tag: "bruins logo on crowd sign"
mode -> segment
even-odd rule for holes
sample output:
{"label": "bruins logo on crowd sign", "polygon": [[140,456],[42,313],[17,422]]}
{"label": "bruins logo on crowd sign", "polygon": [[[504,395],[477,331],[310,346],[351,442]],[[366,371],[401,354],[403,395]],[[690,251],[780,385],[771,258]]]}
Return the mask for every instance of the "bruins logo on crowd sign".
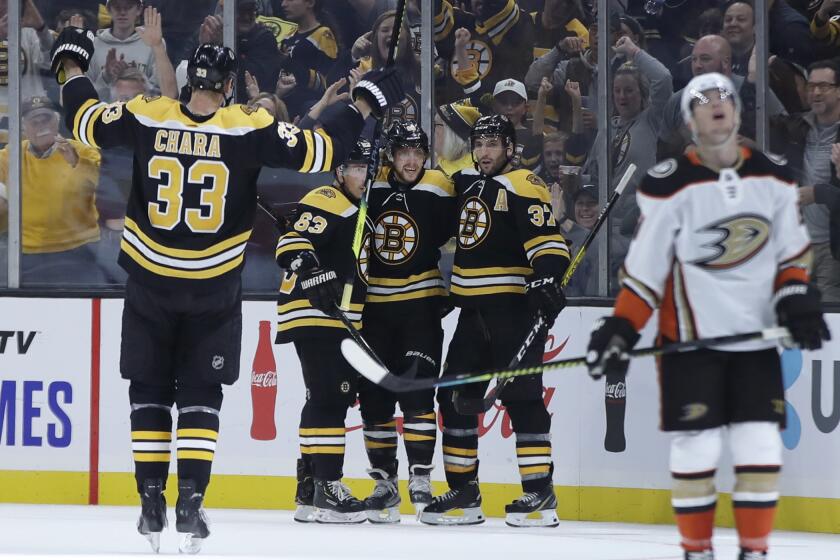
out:
{"label": "bruins logo on crowd sign", "polygon": [[390,211],[383,214],[375,223],[373,239],[375,253],[380,260],[386,264],[395,265],[409,260],[415,251],[418,244],[419,234],[419,228],[410,216],[402,212]]}
{"label": "bruins logo on crowd sign", "polygon": [[762,216],[751,214],[740,214],[711,224],[699,230],[700,234],[716,234],[719,238],[702,246],[715,251],[712,255],[696,260],[692,263],[704,268],[717,270],[733,268],[747,261],[758,253],[768,242],[770,235],[770,222]]}
{"label": "bruins logo on crowd sign", "polygon": [[[467,43],[466,47],[467,51],[467,55],[469,60],[476,63],[479,75],[479,79],[484,79],[487,75],[492,67],[493,61],[493,52],[484,41],[473,39]],[[451,66],[451,72],[454,76],[458,69],[457,61],[453,59]]]}
{"label": "bruins logo on crowd sign", "polygon": [[483,241],[489,231],[491,224],[490,212],[484,202],[479,197],[472,197],[467,200],[462,208],[459,218],[459,228],[458,243],[461,248],[466,249],[471,249],[475,247]]}

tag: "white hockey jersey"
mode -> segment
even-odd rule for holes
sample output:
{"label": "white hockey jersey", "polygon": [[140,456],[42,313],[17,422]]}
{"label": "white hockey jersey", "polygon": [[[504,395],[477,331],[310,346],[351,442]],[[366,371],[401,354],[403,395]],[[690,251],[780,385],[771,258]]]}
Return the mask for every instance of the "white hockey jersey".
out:
{"label": "white hockey jersey", "polygon": [[[663,338],[674,341],[721,336],[754,331],[774,326],[776,322],[773,300],[777,288],[789,281],[807,281],[811,257],[810,241],[799,211],[796,185],[785,165],[758,152],[743,148],[737,166],[717,172],[702,165],[695,153],[661,162],[649,170],[636,194],[641,216],[623,268],[622,289],[616,301],[615,315],[628,318],[640,331],[655,309],[659,309],[659,333]],[[726,346],[722,350],[743,351],[772,347],[775,343],[758,341]]]}

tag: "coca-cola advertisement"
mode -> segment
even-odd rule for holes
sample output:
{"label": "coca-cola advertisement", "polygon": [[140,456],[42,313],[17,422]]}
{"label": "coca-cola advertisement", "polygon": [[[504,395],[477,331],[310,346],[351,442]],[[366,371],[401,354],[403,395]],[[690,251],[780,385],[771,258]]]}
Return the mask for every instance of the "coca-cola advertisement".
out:
{"label": "coca-cola advertisement", "polygon": [[277,368],[272,345],[271,328],[273,324],[269,321],[260,321],[258,342],[253,361],[251,379],[252,421],[250,433],[252,439],[264,441],[274,440],[277,435],[275,419],[275,410],[277,395]]}

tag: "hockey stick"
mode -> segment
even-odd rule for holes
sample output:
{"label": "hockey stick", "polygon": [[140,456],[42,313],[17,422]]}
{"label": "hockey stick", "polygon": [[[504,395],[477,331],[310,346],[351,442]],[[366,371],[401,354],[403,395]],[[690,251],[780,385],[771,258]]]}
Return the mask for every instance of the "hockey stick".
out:
{"label": "hockey stick", "polygon": [[[368,209],[368,199],[379,168],[379,153],[381,144],[382,126],[385,116],[384,114],[381,119],[377,119],[374,129],[373,136],[371,159],[368,163],[365,186],[365,191],[360,203],[352,244],[352,249],[355,259],[358,260],[364,235],[364,230]],[[406,0],[398,0],[386,65],[386,68],[393,66],[395,61],[406,7]],[[354,282],[354,278],[350,277],[345,281],[340,306],[342,311],[349,311],[351,303]]]}
{"label": "hockey stick", "polygon": [[[595,223],[568,267],[561,282],[561,287],[565,288],[584,257],[587,250],[592,243],[608,216],[610,212],[635,172],[637,165],[630,163],[616,188],[601,211]],[[453,394],[453,406],[459,414],[468,415],[480,414],[489,410],[494,404],[503,389],[512,380],[504,379],[499,381],[483,398],[469,398],[461,396],[456,390]],[[542,313],[538,313],[534,323],[529,330],[522,344],[507,368],[515,368],[521,361],[539,332],[545,325],[545,320]]]}
{"label": "hockey stick", "polygon": [[[586,365],[585,356],[548,362],[540,365],[472,373],[466,373],[437,379],[427,378],[416,378],[417,362],[412,367],[406,376],[395,375],[373,359],[367,352],[351,339],[344,339],[341,344],[342,353],[347,361],[365,378],[392,392],[406,392],[422,390],[437,387],[448,387],[487,381],[494,379],[505,379],[538,374],[554,370],[571,368]],[[758,331],[689,341],[678,342],[633,350],[627,353],[626,357],[641,357],[693,351],[711,347],[750,341],[769,341],[791,336],[785,327],[774,327]]]}

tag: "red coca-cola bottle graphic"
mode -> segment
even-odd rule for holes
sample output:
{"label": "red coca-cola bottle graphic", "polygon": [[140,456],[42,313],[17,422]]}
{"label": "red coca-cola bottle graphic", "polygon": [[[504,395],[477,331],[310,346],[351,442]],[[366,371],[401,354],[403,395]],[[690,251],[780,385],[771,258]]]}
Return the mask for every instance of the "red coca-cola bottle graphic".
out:
{"label": "red coca-cola bottle graphic", "polygon": [[251,383],[252,407],[253,416],[251,430],[251,437],[256,440],[272,440],[276,438],[275,407],[277,392],[277,382],[276,365],[271,342],[271,321],[259,321],[259,338],[253,361]]}

